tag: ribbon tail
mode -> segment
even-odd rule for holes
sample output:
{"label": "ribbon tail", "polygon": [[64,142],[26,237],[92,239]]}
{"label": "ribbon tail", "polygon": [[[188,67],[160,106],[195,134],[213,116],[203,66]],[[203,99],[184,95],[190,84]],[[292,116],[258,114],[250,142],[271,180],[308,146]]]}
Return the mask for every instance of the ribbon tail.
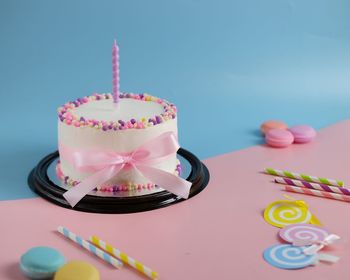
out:
{"label": "ribbon tail", "polygon": [[330,234],[325,238],[323,242],[316,244],[313,245],[303,250],[305,254],[310,255],[312,255],[316,253],[326,246],[331,244],[340,239],[340,236],[339,236],[335,234]]}
{"label": "ribbon tail", "polygon": [[322,244],[317,244],[319,245],[313,244],[315,245],[312,245],[308,247],[303,250],[303,253],[307,255],[313,255],[315,254],[323,248],[325,246]]}
{"label": "ribbon tail", "polygon": [[71,188],[62,195],[73,208],[83,197],[96,188],[116,175],[123,167],[122,163],[121,165],[107,167],[99,171],[88,177],[77,185]]}
{"label": "ribbon tail", "polygon": [[326,254],[318,254],[317,259],[320,261],[332,263],[335,263],[339,261],[340,259],[340,257],[332,255]]}
{"label": "ribbon tail", "polygon": [[335,234],[330,234],[327,238],[326,236],[325,242],[329,245],[340,239],[341,239],[341,237]]}
{"label": "ribbon tail", "polygon": [[192,183],[182,178],[170,173],[157,168],[152,167],[144,165],[137,165],[136,167],[142,174],[145,177],[157,185],[168,191],[185,199],[189,198],[189,194]]}

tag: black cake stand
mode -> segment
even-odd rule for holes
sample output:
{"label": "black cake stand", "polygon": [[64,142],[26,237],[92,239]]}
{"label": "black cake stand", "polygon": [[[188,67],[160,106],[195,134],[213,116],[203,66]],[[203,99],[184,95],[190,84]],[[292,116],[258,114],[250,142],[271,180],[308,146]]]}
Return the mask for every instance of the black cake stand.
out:
{"label": "black cake stand", "polygon": [[[58,150],[44,157],[30,173],[28,177],[28,182],[29,186],[35,193],[59,206],[79,211],[99,213],[108,213],[112,214],[127,213],[132,213],[152,210],[172,205],[185,200],[165,190],[148,194],[122,197],[104,196],[86,195],[73,209],[64,198],[63,194],[66,190],[53,182],[48,175],[48,169],[51,164],[58,159],[59,155]],[[189,199],[201,192],[208,184],[209,180],[209,172],[207,168],[197,157],[187,150],[180,148],[177,153],[191,166],[191,171],[186,179],[192,183]]]}

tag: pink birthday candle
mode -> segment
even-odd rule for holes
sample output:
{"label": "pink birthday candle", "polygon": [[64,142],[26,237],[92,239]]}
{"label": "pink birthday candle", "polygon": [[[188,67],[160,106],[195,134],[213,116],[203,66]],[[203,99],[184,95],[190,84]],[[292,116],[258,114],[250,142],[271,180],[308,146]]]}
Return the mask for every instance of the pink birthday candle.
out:
{"label": "pink birthday candle", "polygon": [[112,91],[114,103],[118,103],[119,101],[119,93],[120,95],[119,86],[120,88],[119,81],[119,48],[116,42],[116,40],[114,40],[114,43],[112,49],[112,64],[113,78],[112,76],[113,93]]}

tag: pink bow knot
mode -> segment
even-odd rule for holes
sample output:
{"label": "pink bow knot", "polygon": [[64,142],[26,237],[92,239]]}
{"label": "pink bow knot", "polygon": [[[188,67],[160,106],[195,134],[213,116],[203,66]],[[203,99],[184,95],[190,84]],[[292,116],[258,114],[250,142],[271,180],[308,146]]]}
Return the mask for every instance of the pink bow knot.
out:
{"label": "pink bow knot", "polygon": [[127,157],[123,157],[123,160],[125,164],[128,164],[133,165],[134,160],[133,160],[132,156],[125,156]]}
{"label": "pink bow knot", "polygon": [[71,149],[60,144],[60,157],[70,162],[81,172],[92,172],[93,174],[85,179],[77,185],[66,192],[63,195],[70,205],[73,207],[86,195],[94,189],[117,175],[122,169],[131,168],[135,169],[145,177],[155,184],[174,194],[186,199],[188,198],[192,183],[182,178],[153,166],[153,165],[161,162],[178,151],[179,145],[175,136],[172,132],[166,132],[142,145],[134,151],[130,153],[118,153],[114,151]]}

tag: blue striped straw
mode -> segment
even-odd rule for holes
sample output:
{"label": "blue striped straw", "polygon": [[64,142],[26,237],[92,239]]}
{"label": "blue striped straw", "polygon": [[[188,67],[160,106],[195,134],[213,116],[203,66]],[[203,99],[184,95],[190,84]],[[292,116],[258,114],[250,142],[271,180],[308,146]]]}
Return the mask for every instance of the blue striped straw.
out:
{"label": "blue striped straw", "polygon": [[91,252],[95,255],[107,262],[115,267],[119,269],[123,266],[123,263],[102,250],[73,233],[68,230],[68,229],[61,226],[60,225],[57,229],[60,233],[66,237],[82,247]]}

